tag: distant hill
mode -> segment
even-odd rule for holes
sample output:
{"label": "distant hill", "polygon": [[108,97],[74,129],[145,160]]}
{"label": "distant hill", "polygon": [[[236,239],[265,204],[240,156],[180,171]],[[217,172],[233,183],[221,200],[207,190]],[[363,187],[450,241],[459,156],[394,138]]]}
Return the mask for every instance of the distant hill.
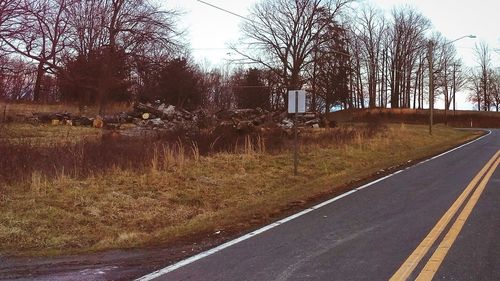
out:
{"label": "distant hill", "polygon": [[[429,109],[398,109],[376,108],[374,109],[352,109],[333,112],[330,115],[330,119],[339,123],[352,122],[364,122],[368,123],[373,122],[398,123],[419,124],[429,124]],[[453,127],[468,128],[466,127],[483,128],[500,128],[500,112],[466,111],[461,110],[453,111],[447,111],[445,115],[445,110],[434,110],[434,124],[446,124]]]}

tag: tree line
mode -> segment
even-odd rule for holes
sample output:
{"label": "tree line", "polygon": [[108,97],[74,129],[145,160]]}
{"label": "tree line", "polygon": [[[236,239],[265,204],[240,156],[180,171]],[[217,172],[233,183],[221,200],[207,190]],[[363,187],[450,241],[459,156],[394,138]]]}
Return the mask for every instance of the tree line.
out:
{"label": "tree line", "polygon": [[114,101],[161,101],[191,109],[199,108],[224,109],[234,107],[259,107],[271,110],[283,110],[287,102],[287,91],[300,88],[308,90],[310,110],[329,113],[333,108],[424,108],[429,102],[429,82],[432,74],[435,96],[444,100],[445,109],[456,108],[456,92],[469,91],[469,100],[477,105],[478,110],[498,110],[500,105],[500,72],[493,63],[491,48],[484,43],[476,43],[475,54],[477,66],[469,68],[459,59],[453,42],[436,32],[432,32],[431,22],[416,9],[405,6],[394,7],[389,13],[369,4],[348,0],[262,0],[255,4],[242,24],[240,41],[232,45],[231,49],[245,59],[238,69],[225,66],[204,69],[192,60],[182,32],[176,24],[183,16],[179,11],[166,9],[146,0],[0,0],[0,99],[13,100],[31,100],[37,102],[76,102],[82,105],[95,104],[104,112],[108,103]]}

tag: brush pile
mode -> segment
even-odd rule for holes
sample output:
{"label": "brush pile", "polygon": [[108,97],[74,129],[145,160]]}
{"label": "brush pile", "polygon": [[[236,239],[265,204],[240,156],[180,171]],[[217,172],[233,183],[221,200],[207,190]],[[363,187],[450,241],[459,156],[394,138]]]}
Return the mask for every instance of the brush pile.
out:
{"label": "brush pile", "polygon": [[[290,129],[294,126],[293,117],[285,112],[269,111],[260,108],[254,109],[235,109],[223,110],[213,113],[200,109],[191,112],[179,107],[162,103],[155,104],[147,103],[136,103],[131,112],[124,112],[113,115],[90,117],[71,114],[66,112],[60,113],[34,113],[28,120],[33,123],[50,123],[54,125],[87,126],[93,126],[98,128],[113,129],[118,129],[124,124],[135,124],[137,129],[144,130],[179,131],[197,131],[201,129],[217,130],[222,128],[227,129],[232,129],[240,131],[250,131],[258,127]],[[315,113],[308,113],[299,115],[298,122],[298,127],[308,127],[319,128],[321,123],[319,115]]]}

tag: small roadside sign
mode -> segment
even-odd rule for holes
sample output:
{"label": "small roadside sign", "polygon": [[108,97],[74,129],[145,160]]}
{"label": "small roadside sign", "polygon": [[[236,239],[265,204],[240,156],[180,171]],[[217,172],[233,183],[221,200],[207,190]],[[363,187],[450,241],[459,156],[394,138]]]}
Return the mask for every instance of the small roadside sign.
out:
{"label": "small roadside sign", "polygon": [[[306,92],[303,90],[290,90],[288,93],[288,113],[295,113],[297,107],[298,109],[297,113],[305,113],[306,111]],[[296,101],[298,101],[298,106],[296,105]]]}
{"label": "small roadside sign", "polygon": [[294,114],[294,128],[293,126],[294,134],[294,175],[296,176],[298,173],[298,163],[299,159],[298,150],[298,130],[297,121],[299,113],[305,113],[306,109],[306,92],[303,90],[290,90],[288,93],[288,113]]}

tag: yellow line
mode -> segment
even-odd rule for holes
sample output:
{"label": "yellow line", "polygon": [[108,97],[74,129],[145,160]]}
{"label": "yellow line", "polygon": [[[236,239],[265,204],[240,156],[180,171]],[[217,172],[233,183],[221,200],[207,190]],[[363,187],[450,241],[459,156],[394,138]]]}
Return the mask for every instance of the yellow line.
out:
{"label": "yellow line", "polygon": [[446,256],[449,250],[458,236],[466,221],[477,203],[489,180],[500,163],[500,159],[498,159],[483,179],[478,187],[474,192],[470,199],[450,229],[421,272],[416,279],[418,281],[427,281],[432,279]]}
{"label": "yellow line", "polygon": [[473,179],[458,198],[441,218],[434,227],[424,239],[417,247],[390,279],[391,281],[406,280],[440,235],[449,223],[452,218],[463,204],[465,200],[477,184],[477,183],[494,163],[497,158],[500,154],[500,151],[497,152]]}

